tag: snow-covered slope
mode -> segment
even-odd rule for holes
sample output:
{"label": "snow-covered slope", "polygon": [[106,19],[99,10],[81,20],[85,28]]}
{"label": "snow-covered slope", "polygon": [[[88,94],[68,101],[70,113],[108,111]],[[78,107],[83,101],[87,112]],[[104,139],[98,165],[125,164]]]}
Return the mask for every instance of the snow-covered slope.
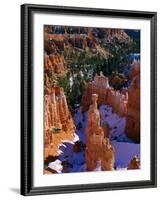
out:
{"label": "snow-covered slope", "polygon": [[140,144],[128,143],[114,141],[110,142],[113,144],[115,151],[115,165],[117,169],[122,168],[127,168],[128,165],[131,159],[136,155],[140,155]]}
{"label": "snow-covered slope", "polygon": [[117,140],[119,142],[128,142],[133,143],[131,142],[133,141],[126,137],[125,132],[126,118],[124,117],[119,117],[118,114],[112,112],[112,107],[105,105],[101,105],[99,111],[100,109],[101,123],[103,124],[107,124],[111,128],[110,132],[110,136],[109,136],[111,141],[113,140]]}

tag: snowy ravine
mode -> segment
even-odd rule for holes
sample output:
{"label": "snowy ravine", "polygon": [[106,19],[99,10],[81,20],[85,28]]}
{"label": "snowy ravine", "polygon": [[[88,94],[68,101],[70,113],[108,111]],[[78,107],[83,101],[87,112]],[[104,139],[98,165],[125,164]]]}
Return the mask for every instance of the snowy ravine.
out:
{"label": "snowy ravine", "polygon": [[[100,112],[101,124],[105,124],[109,125],[110,129],[110,135],[109,135],[111,143],[113,144],[115,151],[115,169],[119,170],[120,169],[126,169],[131,159],[136,155],[140,156],[140,144],[137,144],[133,143],[133,141],[126,137],[125,132],[125,125],[126,121],[125,117],[120,118],[117,114],[112,112],[112,107],[106,105],[102,105],[99,109]],[[76,127],[76,131],[75,138],[73,142],[69,141],[63,141],[63,142],[59,147],[59,155],[56,161],[49,163],[49,167],[54,170],[58,173],[71,172],[81,172],[86,171],[85,151],[83,150],[79,152],[73,152],[73,148],[74,144],[78,141],[84,143],[82,144],[86,144],[86,138],[87,116],[87,112],[83,113],[82,114],[81,109],[80,107],[76,109],[75,110],[73,119]],[[100,167],[97,167],[96,171],[100,171]],[[63,170],[63,166],[65,166],[64,168]]]}

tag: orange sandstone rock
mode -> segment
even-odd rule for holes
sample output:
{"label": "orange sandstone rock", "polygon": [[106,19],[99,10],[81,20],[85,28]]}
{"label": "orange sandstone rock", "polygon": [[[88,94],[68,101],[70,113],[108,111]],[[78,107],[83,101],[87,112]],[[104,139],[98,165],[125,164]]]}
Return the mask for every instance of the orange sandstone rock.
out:
{"label": "orange sandstone rock", "polygon": [[139,76],[140,78],[140,61],[134,60],[132,64],[132,66],[130,76],[131,81],[134,77]]}
{"label": "orange sandstone rock", "polygon": [[69,111],[65,95],[63,89],[63,88],[57,86],[53,86],[51,90],[51,94],[45,95],[44,116],[44,122],[45,120],[44,127],[44,143],[45,151],[44,149],[45,158],[51,155],[52,156],[56,156],[57,154],[58,146],[62,141],[66,139],[71,140],[74,138],[75,127],[72,119],[71,114]]}
{"label": "orange sandstone rock", "polygon": [[132,67],[131,77],[133,77],[131,85],[128,91],[128,100],[127,109],[126,126],[126,135],[130,138],[134,140],[136,142],[140,142],[140,72],[139,74],[140,70],[139,69],[140,63],[135,61]]}
{"label": "orange sandstone rock", "polygon": [[134,156],[130,162],[128,166],[128,169],[140,169],[140,161],[139,157],[135,156]]}
{"label": "orange sandstone rock", "polygon": [[[139,69],[138,71],[138,65],[133,65],[132,72],[133,76],[132,83],[128,91],[128,99],[127,110],[126,127],[126,135],[130,138],[134,140],[136,142],[140,142],[140,73],[138,73]],[[136,76],[134,76],[134,75],[136,71],[137,71]],[[137,70],[134,69],[136,69],[137,67]]]}
{"label": "orange sandstone rock", "polygon": [[96,75],[93,81],[88,83],[88,85],[87,85],[83,95],[81,105],[82,103],[82,112],[84,112],[88,110],[89,106],[92,102],[92,101],[91,97],[93,93],[98,94],[98,104],[100,105],[105,104],[103,105],[108,105],[112,106],[114,112],[118,113],[121,116],[125,116],[127,112],[127,106],[128,96],[127,91],[125,94],[125,90],[123,93],[119,91],[115,91],[114,89],[109,86],[109,82],[107,77],[106,77],[101,74],[100,76]]}
{"label": "orange sandstone rock", "polygon": [[88,114],[88,123],[86,131],[86,151],[85,153],[87,166],[87,170],[91,171],[94,170],[98,162],[102,163],[101,164],[101,169],[104,170],[113,170],[114,162],[114,150],[112,146],[109,142],[109,139],[105,137],[104,129],[100,126],[100,114],[97,108],[97,104],[98,96],[97,94],[93,94],[92,97],[92,102],[93,102],[89,109]]}
{"label": "orange sandstone rock", "polygon": [[53,54],[47,55],[45,52],[45,56],[44,60],[45,58],[44,64],[45,70],[50,70],[48,69],[54,70],[52,71],[58,74],[65,74],[66,70],[66,64],[63,56],[59,54]]}

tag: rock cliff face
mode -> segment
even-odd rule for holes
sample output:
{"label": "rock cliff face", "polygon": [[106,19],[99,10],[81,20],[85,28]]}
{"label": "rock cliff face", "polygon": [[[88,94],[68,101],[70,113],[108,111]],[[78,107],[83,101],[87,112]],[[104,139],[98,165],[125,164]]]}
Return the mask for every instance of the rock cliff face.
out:
{"label": "rock cliff face", "polygon": [[108,79],[102,75],[100,76],[96,75],[94,79],[94,81],[88,83],[88,85],[87,85],[85,90],[83,94],[82,101],[82,110],[83,112],[87,111],[89,107],[92,103],[92,94],[98,94],[98,104],[104,104],[106,101],[108,93],[107,95],[107,93],[108,87],[109,89]]}
{"label": "rock cliff face", "polygon": [[45,95],[45,103],[44,116],[45,120],[44,127],[45,136],[44,140],[45,154],[45,158],[51,155],[56,157],[57,153],[57,149],[62,139],[71,139],[74,137],[75,127],[72,118],[71,114],[69,111],[63,89],[57,86],[53,86],[50,94]]}
{"label": "rock cliff face", "polygon": [[115,38],[116,38],[121,41],[126,41],[127,43],[130,39],[129,37],[124,30],[120,29],[112,29],[108,28],[108,29],[103,28],[99,29],[101,28],[78,27],[74,27],[70,26],[71,27],[59,26],[45,26],[45,32],[49,34],[53,34],[66,35],[70,34],[71,35],[75,35],[88,36],[89,38],[93,36],[93,37],[97,37],[101,39],[104,38],[108,39],[106,40],[111,40]]}
{"label": "rock cliff face", "polygon": [[87,111],[89,107],[92,102],[91,96],[95,93],[98,94],[98,104],[101,105],[103,104],[112,106],[113,110],[113,112],[115,112],[119,114],[119,116],[126,116],[126,135],[130,138],[134,140],[136,142],[140,142],[140,62],[138,61],[134,61],[132,65],[132,67],[130,77],[131,81],[132,81],[130,86],[128,89],[116,90],[109,86],[108,78],[107,78],[102,75],[98,76],[99,75],[96,75],[93,81],[88,83],[84,92],[82,99],[82,112],[83,112]]}
{"label": "rock cliff face", "polygon": [[44,35],[44,51],[45,49],[44,58],[44,69],[47,70],[52,70],[54,73],[59,74],[64,74],[66,72],[67,68],[65,60],[63,55],[61,54],[60,49],[64,49],[64,44],[65,46],[64,40],[59,36],[46,33]]}
{"label": "rock cliff face", "polygon": [[[45,51],[48,53],[46,54],[57,53],[55,52],[60,53],[61,51],[68,50],[72,50],[73,52],[73,48],[77,48],[74,50],[78,50],[79,49],[88,51],[89,49],[92,51],[94,49],[100,50],[99,49],[100,46],[97,38],[91,34],[89,30],[87,34],[78,34],[76,30],[75,29],[75,33],[70,33],[64,32],[63,34],[55,33],[53,32],[52,34],[48,32],[45,32]],[[47,29],[46,31],[48,31]]]}
{"label": "rock cliff face", "polygon": [[45,51],[48,55],[57,53],[62,55],[64,50],[68,50],[68,52],[82,52],[82,50],[89,53],[89,52],[94,53],[99,53],[102,57],[107,58],[109,54],[107,48],[105,49],[104,45],[100,44],[100,39],[102,39],[107,43],[109,43],[116,39],[120,41],[121,42],[127,43],[131,41],[130,37],[128,36],[124,30],[120,29],[110,29],[96,28],[76,27],[54,26],[45,26],[44,33],[45,31],[44,38],[45,38],[44,47]]}
{"label": "rock cliff face", "polygon": [[84,112],[88,110],[89,106],[92,102],[91,96],[95,93],[98,94],[98,104],[101,105],[103,104],[112,106],[113,107],[113,111],[117,113],[121,116],[122,116],[126,115],[127,111],[127,107],[128,95],[126,89],[122,90],[122,92],[114,90],[114,89],[109,86],[109,82],[107,77],[106,77],[101,74],[100,76],[96,75],[93,81],[88,84],[84,92],[82,99],[82,112]]}
{"label": "rock cliff face", "polygon": [[132,80],[136,77],[140,77],[140,61],[136,60],[134,60],[132,64],[132,66],[130,76],[131,81]]}
{"label": "rock cliff face", "polygon": [[65,73],[66,71],[66,64],[63,56],[59,54],[53,54],[47,55],[45,52],[45,57],[44,64],[45,70],[53,70],[53,72],[57,74],[61,74],[61,75]]}
{"label": "rock cliff face", "polygon": [[128,90],[128,102],[127,106],[126,131],[127,136],[132,139],[136,142],[140,142],[140,62],[136,61],[133,64],[131,73],[130,78],[131,76],[132,82],[130,87]]}
{"label": "rock cliff face", "polygon": [[98,163],[100,164],[101,170],[113,170],[114,164],[114,151],[113,147],[110,143],[108,138],[105,137],[104,131],[102,127],[100,125],[100,116],[99,112],[97,108],[97,102],[98,96],[97,94],[93,94],[92,97],[92,103],[90,106],[88,113],[88,123],[86,131],[86,157],[87,169],[88,171],[92,171],[96,168]]}

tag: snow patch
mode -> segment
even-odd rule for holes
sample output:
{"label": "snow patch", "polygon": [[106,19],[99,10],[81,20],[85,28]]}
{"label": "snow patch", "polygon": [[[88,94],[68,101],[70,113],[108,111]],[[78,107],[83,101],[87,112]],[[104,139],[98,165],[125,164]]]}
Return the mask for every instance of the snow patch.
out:
{"label": "snow patch", "polygon": [[61,161],[57,159],[58,160],[53,161],[55,162],[50,162],[48,165],[48,167],[54,170],[58,173],[63,173],[61,172],[63,168],[62,164],[61,166]]}
{"label": "snow patch", "polygon": [[126,118],[124,117],[118,117],[120,116],[116,113],[113,113],[112,111],[112,107],[107,105],[101,105],[99,109],[100,111],[101,124],[104,124],[109,125],[110,129],[110,133],[109,136],[110,140],[117,140],[119,142],[128,142],[133,143],[133,141],[128,138],[127,137],[125,134]]}

